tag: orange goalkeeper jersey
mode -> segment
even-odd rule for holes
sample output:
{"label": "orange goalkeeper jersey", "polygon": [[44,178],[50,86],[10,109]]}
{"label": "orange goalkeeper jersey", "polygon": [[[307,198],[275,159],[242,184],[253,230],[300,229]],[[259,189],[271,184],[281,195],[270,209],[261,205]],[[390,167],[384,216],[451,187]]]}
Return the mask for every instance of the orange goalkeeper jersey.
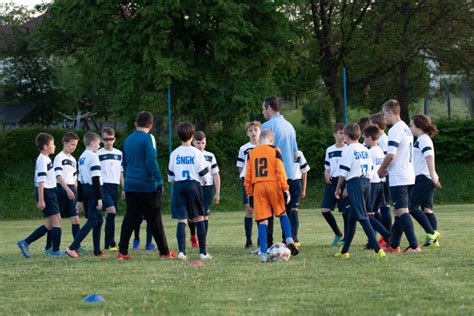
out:
{"label": "orange goalkeeper jersey", "polygon": [[280,149],[270,145],[265,145],[261,144],[256,147],[250,152],[249,152],[246,164],[246,171],[244,183],[247,195],[253,195],[253,185],[260,182],[276,182],[281,190],[288,190],[289,188],[280,150]]}

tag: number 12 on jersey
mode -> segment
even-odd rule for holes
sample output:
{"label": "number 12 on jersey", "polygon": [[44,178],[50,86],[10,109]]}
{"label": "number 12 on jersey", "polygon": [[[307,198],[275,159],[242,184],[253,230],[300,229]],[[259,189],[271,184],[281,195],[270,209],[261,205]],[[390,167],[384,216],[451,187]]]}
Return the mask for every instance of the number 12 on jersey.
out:
{"label": "number 12 on jersey", "polygon": [[258,158],[260,159],[255,159],[255,176],[258,177],[265,177],[268,175],[267,166],[267,159],[265,158]]}

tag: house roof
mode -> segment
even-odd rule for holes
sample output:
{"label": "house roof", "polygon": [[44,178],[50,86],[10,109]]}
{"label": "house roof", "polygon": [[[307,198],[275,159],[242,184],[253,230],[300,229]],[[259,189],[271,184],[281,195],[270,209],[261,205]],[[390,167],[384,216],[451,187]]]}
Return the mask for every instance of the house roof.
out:
{"label": "house roof", "polygon": [[36,103],[29,101],[23,102],[12,104],[4,105],[0,106],[0,120],[2,120],[7,124],[12,125],[17,124],[31,112],[37,105]]}

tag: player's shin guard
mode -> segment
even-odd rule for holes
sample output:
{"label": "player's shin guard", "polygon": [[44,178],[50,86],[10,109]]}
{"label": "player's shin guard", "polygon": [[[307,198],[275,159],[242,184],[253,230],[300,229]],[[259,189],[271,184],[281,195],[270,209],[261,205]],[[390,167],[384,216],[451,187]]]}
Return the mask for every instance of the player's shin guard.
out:
{"label": "player's shin guard", "polygon": [[111,213],[107,213],[106,217],[105,228],[105,248],[111,247],[115,247],[116,246],[115,241],[115,220],[116,214]]}
{"label": "player's shin guard", "polygon": [[347,211],[342,213],[343,221],[343,226],[344,224],[343,230],[344,228],[344,234],[343,236],[344,240],[346,235],[347,235],[348,219],[349,213]]}
{"label": "player's shin guard", "polygon": [[370,224],[374,230],[382,235],[385,241],[389,241],[390,239],[390,232],[387,230],[385,228],[377,219],[371,216],[369,216]]}
{"label": "player's shin guard", "polygon": [[244,223],[246,239],[246,244],[252,244],[252,226],[253,222],[251,217],[244,217]]}
{"label": "player's shin guard", "polygon": [[292,223],[292,231],[294,240],[296,241],[300,240],[298,239],[299,221],[299,216],[298,211],[294,210],[291,211],[291,212],[293,220]]}
{"label": "player's shin guard", "polygon": [[73,238],[73,239],[76,238],[77,234],[78,234],[80,229],[80,225],[78,224],[72,224],[71,226],[71,230]]}
{"label": "player's shin guard", "polygon": [[381,222],[385,228],[389,231],[392,229],[392,220],[389,206],[381,206],[380,208]]}
{"label": "player's shin guard", "polygon": [[421,210],[417,208],[412,208],[409,213],[416,220],[425,231],[428,234],[433,234],[434,230],[427,216]]}
{"label": "player's shin guard", "polygon": [[268,219],[267,237],[267,247],[269,248],[273,245],[273,241],[274,223],[274,218],[272,215],[272,217]]}
{"label": "player's shin guard", "polygon": [[[380,250],[380,246],[379,246],[375,236],[375,233],[371,225],[368,220],[361,220],[359,221],[368,239],[368,241],[370,248],[377,252]],[[382,226],[381,223],[380,226]]]}
{"label": "player's shin guard", "polygon": [[52,245],[52,231],[48,231],[46,235],[46,243],[45,248],[46,250],[51,249]]}
{"label": "player's shin guard", "polygon": [[47,234],[48,230],[47,229],[44,225],[42,225],[39,227],[28,236],[25,240],[28,245],[32,243],[40,238],[46,234]]}
{"label": "player's shin guard", "polygon": [[400,246],[401,237],[403,233],[403,227],[400,221],[400,217],[396,216],[395,216],[391,234],[390,245],[392,248],[396,248]]}
{"label": "player's shin guard", "polygon": [[93,235],[92,233],[93,240],[94,254],[96,255],[100,255],[102,252],[100,247],[101,231],[102,226],[103,222],[102,216],[99,216],[95,225],[93,228]]}
{"label": "player's shin guard", "polygon": [[53,252],[59,251],[60,249],[61,238],[61,234],[62,232],[60,227],[53,227],[51,231],[52,247]]}
{"label": "player's shin guard", "polygon": [[418,242],[415,234],[414,229],[413,223],[409,214],[405,213],[400,216],[400,220],[403,228],[403,230],[408,240],[410,248],[414,249],[418,246]]}
{"label": "player's shin guard", "polygon": [[261,253],[266,253],[268,248],[267,245],[267,233],[268,225],[266,224],[259,223],[258,226],[258,236],[260,244],[260,249]]}
{"label": "player's shin guard", "polygon": [[206,245],[206,230],[204,221],[201,221],[196,223],[197,234],[199,243],[199,248],[200,254],[202,254],[206,255],[207,254]]}
{"label": "player's shin guard", "polygon": [[426,216],[430,222],[432,227],[433,227],[434,230],[437,230],[437,221],[436,217],[434,213],[425,213]]}
{"label": "player's shin guard", "polygon": [[287,215],[285,214],[284,214],[279,217],[281,228],[284,233],[286,238],[285,240],[286,244],[294,243],[294,241],[292,237],[293,236],[291,228],[291,224],[289,219]]}
{"label": "player's shin guard", "polygon": [[195,235],[196,233],[196,223],[192,222],[188,222],[188,224],[190,232],[191,235]]}
{"label": "player's shin guard", "polygon": [[186,224],[181,222],[178,222],[177,229],[177,236],[178,248],[179,252],[186,254]]}
{"label": "player's shin guard", "polygon": [[342,234],[337,224],[336,220],[333,215],[332,212],[328,211],[330,212],[323,212],[322,214],[323,216],[326,220],[329,225],[332,229],[335,235],[340,236],[342,236]]}
{"label": "player's shin guard", "polygon": [[204,223],[206,235],[207,237],[208,230],[208,226],[209,228],[208,223],[210,222],[206,219],[205,221],[204,219]]}
{"label": "player's shin guard", "polygon": [[353,239],[355,234],[356,230],[357,221],[352,220],[348,219],[347,226],[346,236],[344,237],[344,241],[341,253],[346,253],[348,252]]}

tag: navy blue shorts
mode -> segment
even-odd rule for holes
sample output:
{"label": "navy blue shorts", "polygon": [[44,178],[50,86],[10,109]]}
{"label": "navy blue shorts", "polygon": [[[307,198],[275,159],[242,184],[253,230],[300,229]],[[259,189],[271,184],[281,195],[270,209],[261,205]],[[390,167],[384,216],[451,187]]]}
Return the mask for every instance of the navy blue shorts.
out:
{"label": "navy blue shorts", "polygon": [[89,218],[94,219],[101,217],[101,210],[97,210],[97,206],[98,198],[94,189],[92,185],[87,184],[83,184],[82,187],[82,194],[85,213],[85,216],[88,220]]}
{"label": "navy blue shorts", "polygon": [[[337,185],[338,179],[338,177],[333,177],[331,181],[333,182],[331,184],[327,184],[325,185],[325,189],[323,195],[322,208],[325,209],[329,209],[333,211],[337,203],[339,212],[346,212],[348,207],[349,202],[347,198],[343,198],[337,199],[335,197],[335,190]],[[345,186],[344,184],[341,189],[344,190]]]}
{"label": "navy blue shorts", "polygon": [[212,198],[212,194],[213,186],[202,186],[204,201],[204,210],[207,216],[208,215],[210,214],[210,209]]}
{"label": "navy blue shorts", "polygon": [[[44,194],[45,208],[43,211],[43,218],[45,218],[49,217],[58,213],[60,213],[57,197],[56,190],[56,188],[49,188],[51,189],[44,188]],[[35,192],[35,196],[37,202],[39,200],[38,195],[38,188],[36,187]]]}
{"label": "navy blue shorts", "polygon": [[368,213],[369,212],[377,212],[380,207],[381,206],[385,206],[384,201],[385,203],[384,194],[385,185],[382,181],[378,183],[371,183],[370,186],[370,191],[369,200],[367,208]]}
{"label": "navy blue shorts", "polygon": [[172,218],[181,220],[184,219],[190,219],[194,218],[198,216],[206,216],[206,212],[204,210],[204,199],[202,187],[200,183],[196,181],[192,180],[188,180],[182,181],[175,182],[172,200]]}
{"label": "navy blue shorts", "polygon": [[410,195],[410,210],[421,206],[422,210],[425,208],[433,209],[433,203],[435,187],[433,181],[424,175],[416,176],[415,184],[412,189]]}
{"label": "navy blue shorts", "polygon": [[348,180],[346,185],[348,192],[351,207],[349,213],[349,219],[354,220],[368,220],[367,209],[367,203],[369,198],[370,190],[370,180],[367,178],[353,178]]}
{"label": "navy blue shorts", "polygon": [[384,183],[384,203],[381,203],[381,206],[388,206],[390,205],[390,201],[391,197],[390,192],[389,179],[387,174],[386,179],[386,180]]}
{"label": "navy blue shorts", "polygon": [[393,201],[393,205],[395,209],[409,208],[409,201],[410,191],[412,186],[410,185],[403,185],[401,186],[391,186],[390,189],[391,196]]}
{"label": "navy blue shorts", "polygon": [[244,178],[241,178],[242,188],[242,199],[243,205],[248,204],[249,202],[248,196],[247,196],[244,184]]}
{"label": "navy blue shorts", "polygon": [[[67,218],[71,217],[78,216],[78,213],[76,209],[76,198],[72,200],[69,199],[66,192],[61,185],[57,185],[56,191],[57,193],[57,198],[61,216],[63,218]],[[77,197],[77,193],[74,185],[68,185],[68,186],[73,192],[75,196]]]}
{"label": "navy blue shorts", "polygon": [[118,184],[104,183],[102,186],[102,194],[103,208],[105,209],[111,207],[115,207],[118,212]]}
{"label": "navy blue shorts", "polygon": [[289,204],[290,210],[297,209],[298,209],[300,201],[301,192],[302,188],[302,181],[301,179],[293,180],[289,179],[288,182],[289,186],[289,190],[291,198],[290,205]]}

